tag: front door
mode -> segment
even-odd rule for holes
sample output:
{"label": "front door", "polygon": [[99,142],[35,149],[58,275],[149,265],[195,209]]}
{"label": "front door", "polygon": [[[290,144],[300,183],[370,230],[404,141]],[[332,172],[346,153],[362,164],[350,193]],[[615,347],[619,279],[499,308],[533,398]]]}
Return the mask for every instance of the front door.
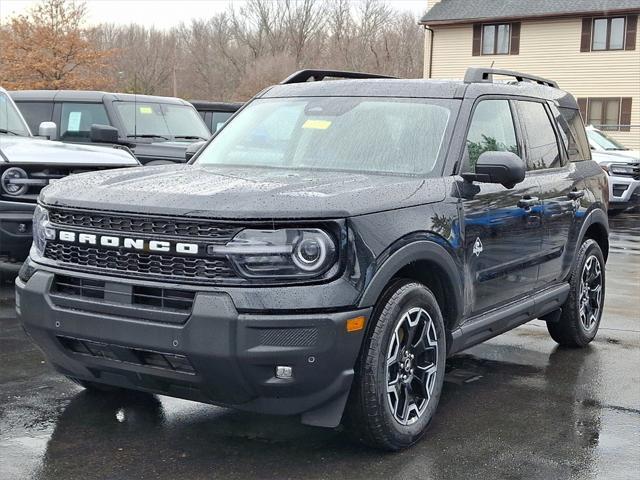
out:
{"label": "front door", "polygon": [[[525,180],[510,190],[498,184],[459,182],[459,189],[462,200],[465,256],[466,315],[475,315],[533,292],[538,278],[538,269],[543,233],[539,196],[540,188],[537,178],[527,173]],[[512,103],[506,99],[486,99],[476,104],[467,136],[464,171],[472,171],[480,154],[486,151],[511,151],[521,156],[523,147],[516,133]]]}

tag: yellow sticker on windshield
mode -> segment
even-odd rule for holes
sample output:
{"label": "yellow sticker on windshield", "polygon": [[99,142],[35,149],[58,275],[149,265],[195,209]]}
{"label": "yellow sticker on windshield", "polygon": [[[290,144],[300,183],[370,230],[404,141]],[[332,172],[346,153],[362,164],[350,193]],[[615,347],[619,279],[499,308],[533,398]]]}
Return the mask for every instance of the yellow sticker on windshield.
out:
{"label": "yellow sticker on windshield", "polygon": [[146,106],[142,106],[140,107],[139,108],[139,112],[142,114],[151,114],[153,113],[153,109],[150,107]]}
{"label": "yellow sticker on windshield", "polygon": [[331,125],[332,123],[331,121],[323,120],[315,120],[309,119],[303,124],[302,128],[309,129],[317,129],[324,130],[328,129]]}

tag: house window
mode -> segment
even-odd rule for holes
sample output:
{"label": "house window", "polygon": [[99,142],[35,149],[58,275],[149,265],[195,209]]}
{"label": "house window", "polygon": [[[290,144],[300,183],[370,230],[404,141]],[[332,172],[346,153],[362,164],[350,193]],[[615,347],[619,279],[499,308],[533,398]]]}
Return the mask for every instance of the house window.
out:
{"label": "house window", "polygon": [[587,124],[592,125],[603,130],[624,131],[629,131],[631,120],[631,103],[632,99],[629,97],[605,97],[601,98],[587,98],[577,99]]}
{"label": "house window", "polygon": [[482,36],[482,55],[492,55],[509,54],[510,38],[510,24],[493,24],[491,25],[483,25]]}
{"label": "house window", "polygon": [[625,17],[617,17],[613,18],[598,18],[593,20],[592,51],[608,50],[621,50],[624,48],[625,26]]}

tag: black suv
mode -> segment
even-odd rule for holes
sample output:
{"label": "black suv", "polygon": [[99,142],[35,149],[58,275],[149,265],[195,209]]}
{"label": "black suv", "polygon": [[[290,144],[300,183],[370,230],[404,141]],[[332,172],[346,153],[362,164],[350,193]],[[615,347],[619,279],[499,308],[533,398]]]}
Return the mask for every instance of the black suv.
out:
{"label": "black suv", "polygon": [[92,91],[40,90],[9,92],[32,130],[40,135],[70,143],[101,143],[127,145],[143,165],[153,165],[185,162],[185,153],[190,144],[209,139],[210,133],[199,114],[191,104],[178,98]]}
{"label": "black suv", "polygon": [[[594,339],[602,316],[608,247],[607,182],[603,170],[592,160],[576,100],[551,81],[507,70],[469,69],[463,81],[401,80],[349,72],[303,71],[260,93],[187,164],[74,176],[47,187],[40,196],[33,253],[15,282],[18,317],[58,371],[88,388],[120,387],[159,393],[271,414],[298,414],[305,424],[334,427],[343,420],[365,443],[396,450],[417,442],[433,417],[440,398],[447,357],[535,318],[546,320],[551,337],[564,346],[585,346]],[[512,76],[512,83],[493,82],[494,75]],[[343,77],[347,80],[319,81],[326,77]]]}

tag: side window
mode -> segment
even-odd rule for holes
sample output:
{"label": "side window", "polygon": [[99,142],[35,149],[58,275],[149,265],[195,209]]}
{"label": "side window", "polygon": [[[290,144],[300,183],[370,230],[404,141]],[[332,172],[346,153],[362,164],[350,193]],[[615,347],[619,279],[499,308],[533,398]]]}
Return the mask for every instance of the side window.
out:
{"label": "side window", "polygon": [[522,120],[527,148],[526,162],[528,171],[550,168],[561,167],[561,157],[555,132],[544,104],[536,102],[522,101],[517,101],[518,107],[519,115]]}
{"label": "side window", "polygon": [[519,154],[512,114],[508,100],[483,100],[476,106],[468,133],[466,143],[470,170],[474,172],[476,163],[481,154],[487,151],[507,151]]}
{"label": "side window", "polygon": [[52,120],[53,110],[53,102],[19,102],[21,103],[16,103],[31,131],[34,135],[38,135],[39,125],[43,122]]}
{"label": "side window", "polygon": [[95,124],[110,125],[109,120],[103,103],[62,103],[62,109],[60,131],[60,138],[63,140],[84,142],[89,141],[91,125]]}
{"label": "side window", "polygon": [[558,118],[558,123],[566,135],[568,142],[567,148],[569,161],[573,162],[591,159],[591,152],[584,127],[579,110],[575,109],[559,107],[560,115]]}

